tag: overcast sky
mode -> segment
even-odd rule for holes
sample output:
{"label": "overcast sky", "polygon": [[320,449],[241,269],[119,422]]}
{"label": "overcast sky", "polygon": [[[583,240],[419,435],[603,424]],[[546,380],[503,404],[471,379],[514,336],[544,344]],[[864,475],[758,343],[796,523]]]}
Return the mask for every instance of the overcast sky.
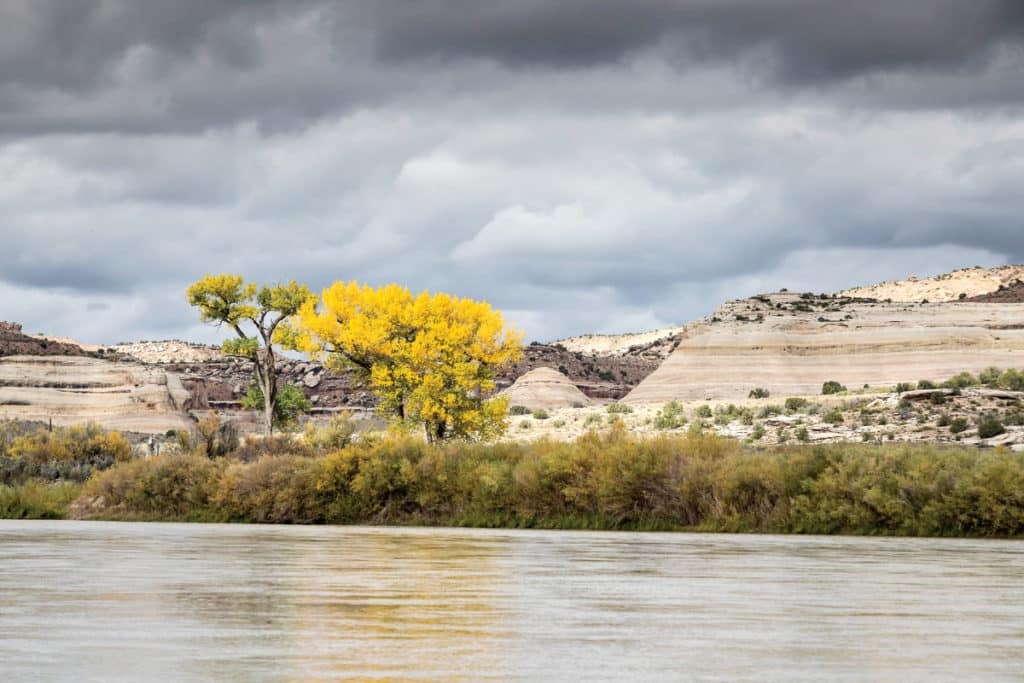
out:
{"label": "overcast sky", "polygon": [[401,284],[489,300],[535,340],[586,332],[626,332],[677,324],[707,314],[724,299],[781,288],[821,291],[964,266],[1024,262],[1024,3],[1017,0],[866,0],[844,3],[804,0],[350,0],[3,0],[0,17],[0,316],[37,330],[93,342],[173,338],[216,341],[223,335],[201,325],[185,301],[185,286],[208,272],[237,272],[262,283],[298,279],[317,289],[338,279]]}

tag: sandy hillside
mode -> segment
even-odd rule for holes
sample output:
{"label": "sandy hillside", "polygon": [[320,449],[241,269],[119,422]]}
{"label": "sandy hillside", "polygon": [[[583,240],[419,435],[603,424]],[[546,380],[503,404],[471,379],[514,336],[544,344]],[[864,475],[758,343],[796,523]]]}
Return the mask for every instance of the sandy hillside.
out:
{"label": "sandy hillside", "polygon": [[839,291],[838,296],[871,298],[883,301],[889,299],[895,302],[948,302],[992,293],[1003,287],[1008,287],[1019,280],[1024,280],[1024,265],[1009,265],[990,269],[980,268],[967,268],[931,277],[919,278],[912,275],[904,280],[890,281],[868,286]]}

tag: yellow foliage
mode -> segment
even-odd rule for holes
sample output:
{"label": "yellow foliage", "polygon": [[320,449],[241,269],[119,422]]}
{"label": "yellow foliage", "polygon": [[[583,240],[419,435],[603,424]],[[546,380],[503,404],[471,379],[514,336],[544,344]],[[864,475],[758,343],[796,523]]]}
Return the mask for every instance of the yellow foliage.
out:
{"label": "yellow foliage", "polygon": [[293,328],[283,334],[291,346],[307,352],[333,368],[354,367],[378,394],[381,409],[425,424],[430,441],[456,437],[492,438],[506,430],[507,404],[502,400],[485,400],[495,389],[494,376],[498,369],[520,358],[522,334],[507,328],[504,318],[487,303],[443,294],[422,293],[414,297],[408,289],[396,285],[374,288],[354,282],[339,282],[324,290],[320,302],[308,301],[300,310]]}

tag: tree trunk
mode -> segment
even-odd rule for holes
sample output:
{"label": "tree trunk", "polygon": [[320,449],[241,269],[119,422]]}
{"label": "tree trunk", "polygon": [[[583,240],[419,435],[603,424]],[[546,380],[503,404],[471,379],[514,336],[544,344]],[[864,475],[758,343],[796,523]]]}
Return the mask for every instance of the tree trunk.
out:
{"label": "tree trunk", "polygon": [[257,353],[257,363],[261,363],[262,366],[258,375],[262,381],[261,389],[264,397],[264,415],[266,432],[268,436],[273,436],[273,427],[274,409],[276,405],[276,375],[275,360],[273,352],[269,346],[265,346],[261,353]]}

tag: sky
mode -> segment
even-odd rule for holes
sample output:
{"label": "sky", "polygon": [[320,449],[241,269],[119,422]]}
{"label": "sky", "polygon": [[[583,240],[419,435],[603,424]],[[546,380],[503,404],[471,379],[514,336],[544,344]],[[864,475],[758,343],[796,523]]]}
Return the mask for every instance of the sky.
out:
{"label": "sky", "polygon": [[201,324],[185,298],[186,285],[208,273],[231,272],[263,284],[298,279],[317,291],[336,280],[400,285],[488,300],[532,340],[655,329],[707,315],[724,300],[782,288],[818,292],[968,266],[1024,263],[1024,3],[1017,0],[870,0],[844,4],[810,0],[414,0],[3,0],[0,11],[0,318],[24,323],[26,329],[95,343],[172,338],[216,342],[226,334]]}

